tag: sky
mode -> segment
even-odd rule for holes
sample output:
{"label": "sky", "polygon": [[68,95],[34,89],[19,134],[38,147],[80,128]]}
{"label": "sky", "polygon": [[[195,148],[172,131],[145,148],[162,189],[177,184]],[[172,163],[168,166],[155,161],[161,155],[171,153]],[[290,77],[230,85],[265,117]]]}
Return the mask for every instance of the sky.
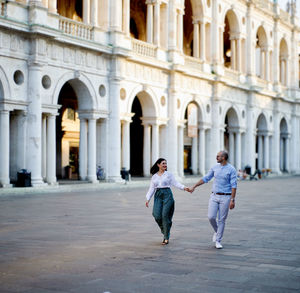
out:
{"label": "sky", "polygon": [[[286,5],[288,1],[289,0],[278,0],[278,2],[280,6],[283,10],[286,10]],[[300,17],[300,0],[296,0],[297,8],[297,13],[299,19]]]}

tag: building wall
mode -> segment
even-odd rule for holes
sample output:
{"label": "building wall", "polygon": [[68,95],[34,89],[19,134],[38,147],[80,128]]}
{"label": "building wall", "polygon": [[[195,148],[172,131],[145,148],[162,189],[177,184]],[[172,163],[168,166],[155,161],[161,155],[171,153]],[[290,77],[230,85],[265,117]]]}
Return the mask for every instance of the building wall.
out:
{"label": "building wall", "polygon": [[[143,162],[144,176],[148,176],[150,167],[160,155],[166,157],[170,169],[175,175],[184,176],[184,150],[189,147],[192,173],[203,174],[214,164],[216,152],[226,147],[230,155],[230,161],[239,169],[249,165],[254,169],[258,167],[278,173],[285,171],[295,173],[300,173],[299,142],[300,138],[299,47],[299,20],[279,9],[277,5],[269,1],[213,1],[182,0],[146,1],[145,5],[133,0],[94,1],[83,0],[82,11],[74,10],[71,17],[61,12],[64,16],[57,13],[57,2],[52,0],[46,3],[38,2],[8,2],[1,5],[0,41],[0,162],[3,167],[0,171],[0,185],[7,186],[16,179],[16,172],[23,167],[32,172],[32,181],[34,186],[46,183],[55,184],[57,164],[62,164],[56,157],[58,126],[56,121],[60,111],[59,97],[64,85],[69,84],[77,97],[80,135],[79,174],[80,179],[96,182],[96,165],[102,165],[108,180],[119,180],[121,168],[130,169],[130,126],[133,117],[132,102],[137,98],[142,108],[142,124],[144,129]],[[191,102],[198,107],[198,137],[188,139],[186,109]],[[133,19],[139,31],[139,39],[135,39],[131,26]],[[145,17],[138,19],[139,9]],[[223,59],[224,54],[228,54],[227,63]],[[63,1],[59,1],[59,7],[63,7]],[[228,51],[224,52],[224,41]]]}

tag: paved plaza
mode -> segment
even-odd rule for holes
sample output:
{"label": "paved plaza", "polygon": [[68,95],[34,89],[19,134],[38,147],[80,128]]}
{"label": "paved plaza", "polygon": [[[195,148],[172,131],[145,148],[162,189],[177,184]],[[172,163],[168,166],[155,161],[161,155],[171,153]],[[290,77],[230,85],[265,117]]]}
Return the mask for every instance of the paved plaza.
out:
{"label": "paved plaza", "polygon": [[54,192],[0,194],[0,292],[56,293],[61,292],[113,293],[184,292],[222,293],[249,292],[300,292],[300,177],[267,178],[259,181],[244,181],[239,183],[237,197],[236,208],[230,212],[223,241],[224,250],[216,250],[211,242],[212,230],[207,219],[207,206],[211,184],[200,186],[193,194],[173,189],[176,203],[176,207],[169,246],[160,245],[162,236],[151,214],[153,202],[148,210],[145,206],[146,185],[114,185],[104,188],[73,187],[73,193],[62,190]]}

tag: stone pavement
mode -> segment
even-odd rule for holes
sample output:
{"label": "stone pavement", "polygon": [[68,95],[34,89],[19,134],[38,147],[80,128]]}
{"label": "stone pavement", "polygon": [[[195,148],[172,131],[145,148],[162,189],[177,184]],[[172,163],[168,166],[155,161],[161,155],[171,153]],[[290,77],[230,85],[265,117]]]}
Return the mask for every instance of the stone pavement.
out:
{"label": "stone pavement", "polygon": [[148,189],[144,186],[116,186],[95,190],[91,188],[86,190],[74,188],[73,192],[61,191],[54,193],[30,193],[2,194],[0,200],[0,292],[56,293],[61,292],[99,293],[108,292],[112,293],[185,292],[223,293],[248,292],[300,292],[300,177],[286,177],[241,182],[238,187],[236,209],[230,212],[223,241],[224,249],[216,250],[211,242],[212,231],[206,218],[210,184],[199,187],[192,195],[173,189],[176,207],[169,246],[160,246],[162,237],[151,215],[152,201],[149,209],[145,208],[145,194]]}

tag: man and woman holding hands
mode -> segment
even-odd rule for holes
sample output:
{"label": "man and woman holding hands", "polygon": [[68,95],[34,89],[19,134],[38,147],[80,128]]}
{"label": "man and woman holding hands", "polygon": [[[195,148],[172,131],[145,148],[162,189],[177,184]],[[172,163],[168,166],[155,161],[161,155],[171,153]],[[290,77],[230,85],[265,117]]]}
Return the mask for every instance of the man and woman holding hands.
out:
{"label": "man and woman holding hands", "polygon": [[235,206],[235,200],[237,185],[237,177],[235,168],[227,162],[228,158],[228,153],[225,151],[220,151],[217,155],[217,164],[210,169],[210,171],[191,188],[187,187],[176,181],[175,176],[167,171],[167,164],[166,160],[162,158],[158,159],[151,169],[152,177],[150,187],[146,196],[146,207],[149,207],[149,203],[154,194],[153,216],[160,228],[164,238],[163,239],[162,245],[166,245],[169,243],[170,231],[172,224],[172,219],[174,212],[174,199],[170,187],[174,186],[179,189],[187,191],[191,193],[199,186],[210,181],[213,177],[214,179],[212,190],[209,201],[208,210],[208,218],[214,231],[213,240],[217,249],[223,248],[221,241],[224,233],[225,223],[229,209],[233,209]]}

